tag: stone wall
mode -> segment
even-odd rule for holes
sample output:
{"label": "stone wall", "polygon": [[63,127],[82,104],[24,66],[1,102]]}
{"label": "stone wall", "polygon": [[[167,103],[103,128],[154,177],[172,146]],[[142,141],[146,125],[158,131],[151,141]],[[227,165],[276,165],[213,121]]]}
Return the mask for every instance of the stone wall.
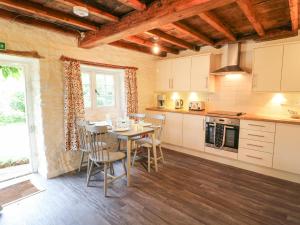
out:
{"label": "stone wall", "polygon": [[91,61],[120,65],[135,66],[139,68],[137,72],[139,103],[139,108],[142,112],[146,106],[153,105],[153,95],[155,82],[154,78],[155,66],[155,57],[145,54],[114,47],[107,45],[91,49],[82,49],[77,47],[77,39],[70,36],[39,28],[6,20],[0,19],[0,40],[6,43],[8,49],[23,51],[36,51],[43,57],[40,61],[39,79],[33,80],[39,80],[40,90],[40,95],[39,99],[41,107],[42,120],[39,132],[43,132],[37,137],[45,139],[36,141],[40,143],[39,148],[39,152],[45,152],[47,164],[43,171],[47,170],[46,177],[53,177],[75,169],[79,161],[78,152],[65,152],[63,146],[63,82],[62,63],[59,59],[62,54],[71,57]]}

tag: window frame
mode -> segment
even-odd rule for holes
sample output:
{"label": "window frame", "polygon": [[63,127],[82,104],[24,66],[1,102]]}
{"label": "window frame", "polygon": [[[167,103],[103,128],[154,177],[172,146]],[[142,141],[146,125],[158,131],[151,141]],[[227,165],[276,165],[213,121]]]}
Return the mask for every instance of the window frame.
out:
{"label": "window frame", "polygon": [[[125,91],[125,87],[123,87],[122,83],[124,83],[124,70],[120,69],[111,69],[107,68],[90,66],[86,65],[81,65],[81,74],[84,73],[88,74],[90,79],[89,78],[90,89],[91,107],[89,107],[85,108],[85,112],[87,115],[89,117],[98,113],[103,114],[115,112],[118,112],[119,115],[122,115],[124,112],[125,106],[124,108],[125,98],[124,99]],[[95,91],[96,89],[96,78],[97,74],[110,75],[113,77],[114,85],[114,106],[97,106],[97,95]]]}

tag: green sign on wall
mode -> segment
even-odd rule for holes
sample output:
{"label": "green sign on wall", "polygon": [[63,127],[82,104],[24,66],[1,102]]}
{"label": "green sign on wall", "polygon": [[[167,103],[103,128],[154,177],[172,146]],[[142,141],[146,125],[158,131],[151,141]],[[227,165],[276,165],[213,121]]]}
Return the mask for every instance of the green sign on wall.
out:
{"label": "green sign on wall", "polygon": [[5,43],[4,42],[0,42],[0,50],[5,50],[6,48]]}

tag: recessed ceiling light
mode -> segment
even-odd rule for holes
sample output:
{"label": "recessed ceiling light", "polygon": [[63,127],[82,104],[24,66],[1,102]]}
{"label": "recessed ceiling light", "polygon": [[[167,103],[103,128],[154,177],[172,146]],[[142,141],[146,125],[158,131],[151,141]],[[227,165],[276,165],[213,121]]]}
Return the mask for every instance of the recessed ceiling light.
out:
{"label": "recessed ceiling light", "polygon": [[73,13],[78,16],[81,17],[87,17],[89,14],[89,10],[87,8],[80,6],[74,6],[73,9]]}

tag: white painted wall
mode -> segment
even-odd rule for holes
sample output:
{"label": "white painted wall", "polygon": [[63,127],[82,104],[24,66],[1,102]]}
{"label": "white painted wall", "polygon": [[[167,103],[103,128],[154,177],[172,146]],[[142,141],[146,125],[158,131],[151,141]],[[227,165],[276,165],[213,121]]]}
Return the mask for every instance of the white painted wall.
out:
{"label": "white painted wall", "polygon": [[148,55],[106,45],[97,48],[89,49],[82,49],[77,47],[77,40],[72,37],[51,31],[30,26],[2,19],[0,19],[0,41],[5,42],[8,49],[24,51],[36,51],[45,58],[40,60],[39,78],[33,79],[39,84],[40,88],[35,90],[35,101],[40,102],[41,118],[39,130],[39,146],[45,153],[47,165],[43,164],[44,167],[43,174],[48,177],[53,177],[75,169],[79,161],[78,152],[65,152],[63,145],[63,82],[62,63],[59,59],[62,54],[71,57],[91,61],[120,65],[136,66],[140,69],[137,72],[139,103],[139,107],[141,111],[146,107],[153,104],[153,94],[155,81],[154,78],[155,64],[154,57]]}

